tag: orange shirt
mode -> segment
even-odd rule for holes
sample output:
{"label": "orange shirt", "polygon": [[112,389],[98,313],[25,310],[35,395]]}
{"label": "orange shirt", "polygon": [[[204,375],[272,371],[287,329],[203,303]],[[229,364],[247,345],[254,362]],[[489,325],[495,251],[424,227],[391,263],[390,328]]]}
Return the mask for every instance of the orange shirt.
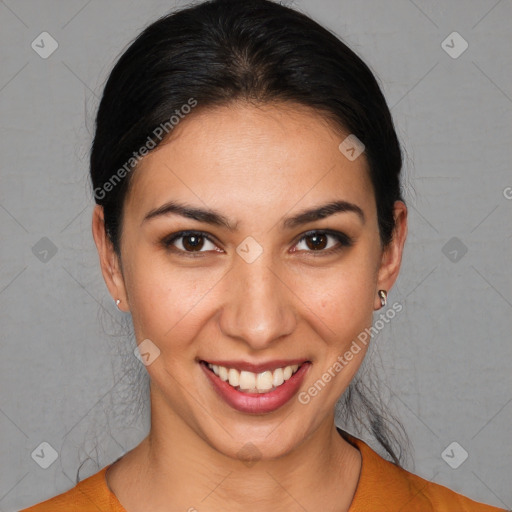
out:
{"label": "orange shirt", "polygon": [[[503,509],[478,503],[452,491],[446,487],[430,482],[394,465],[383,458],[362,441],[344,432],[344,437],[358,448],[362,457],[362,465],[358,485],[349,512],[503,512]],[[95,474],[78,483],[73,489],[32,507],[21,510],[20,512],[127,512],[107,486],[105,474],[110,464]]]}

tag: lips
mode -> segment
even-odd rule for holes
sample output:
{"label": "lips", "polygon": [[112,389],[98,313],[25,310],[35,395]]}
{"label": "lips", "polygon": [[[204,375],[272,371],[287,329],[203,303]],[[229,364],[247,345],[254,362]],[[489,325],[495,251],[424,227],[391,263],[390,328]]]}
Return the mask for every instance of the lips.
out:
{"label": "lips", "polygon": [[[292,360],[276,360],[266,363],[256,364],[238,361],[201,361],[200,366],[219,397],[226,403],[240,412],[258,414],[268,413],[276,410],[284,405],[296,394],[302,383],[311,363],[303,359],[296,359]],[[272,382],[269,374],[272,374]]]}

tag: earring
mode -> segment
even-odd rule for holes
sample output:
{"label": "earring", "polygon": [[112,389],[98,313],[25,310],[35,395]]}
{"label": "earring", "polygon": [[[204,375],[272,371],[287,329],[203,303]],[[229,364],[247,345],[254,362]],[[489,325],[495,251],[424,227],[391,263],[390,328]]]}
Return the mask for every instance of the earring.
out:
{"label": "earring", "polygon": [[115,303],[118,309],[120,309],[119,306],[119,305],[121,301],[122,300],[118,299],[114,301],[116,302]]}
{"label": "earring", "polygon": [[381,307],[385,307],[387,303],[387,294],[386,290],[379,290],[378,293],[381,303]]}

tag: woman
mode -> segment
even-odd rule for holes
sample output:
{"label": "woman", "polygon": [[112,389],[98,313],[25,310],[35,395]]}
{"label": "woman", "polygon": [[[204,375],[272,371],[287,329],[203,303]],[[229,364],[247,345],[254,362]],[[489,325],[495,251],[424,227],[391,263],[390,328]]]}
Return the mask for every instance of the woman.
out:
{"label": "woman", "polygon": [[366,354],[373,311],[387,308],[387,294],[398,277],[407,230],[407,211],[400,189],[401,152],[390,113],[377,83],[367,66],[339,39],[302,14],[268,0],[213,0],[166,16],[145,29],[117,62],[105,87],[98,113],[91,159],[91,174],[96,204],[93,216],[93,233],[105,282],[120,311],[130,312],[141,358],[150,376],[151,430],[138,446],[68,492],[26,510],[31,511],[237,511],[241,510],[416,511],[498,511],[402,470],[390,436],[376,416],[370,427],[393,463],[334,424],[334,407],[350,386]]}

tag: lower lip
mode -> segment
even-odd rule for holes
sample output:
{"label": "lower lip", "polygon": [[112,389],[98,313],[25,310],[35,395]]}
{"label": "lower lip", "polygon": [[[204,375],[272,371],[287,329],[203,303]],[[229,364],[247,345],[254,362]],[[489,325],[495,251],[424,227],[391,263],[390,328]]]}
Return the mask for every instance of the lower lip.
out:
{"label": "lower lip", "polygon": [[310,366],[309,362],[303,363],[299,369],[285,382],[274,390],[266,393],[247,393],[236,390],[226,382],[221,379],[207,367],[207,363],[201,362],[200,364],[207,377],[220,397],[229,405],[240,412],[258,414],[268,413],[276,410],[281,407],[291,399],[299,389]]}

